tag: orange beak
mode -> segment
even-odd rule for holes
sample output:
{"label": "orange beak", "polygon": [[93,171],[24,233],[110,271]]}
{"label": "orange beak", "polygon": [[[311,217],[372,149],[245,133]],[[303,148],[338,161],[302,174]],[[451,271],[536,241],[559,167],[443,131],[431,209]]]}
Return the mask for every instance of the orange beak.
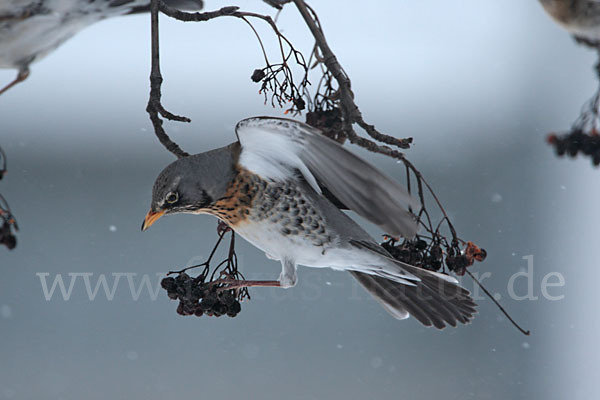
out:
{"label": "orange beak", "polygon": [[165,212],[166,211],[153,212],[151,209],[146,215],[143,223],[141,229],[143,231],[147,230],[150,226],[154,224]]}

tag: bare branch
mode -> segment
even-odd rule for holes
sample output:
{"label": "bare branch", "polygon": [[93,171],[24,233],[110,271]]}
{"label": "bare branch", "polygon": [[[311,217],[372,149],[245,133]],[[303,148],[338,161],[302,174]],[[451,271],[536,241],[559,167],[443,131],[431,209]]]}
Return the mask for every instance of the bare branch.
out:
{"label": "bare branch", "polygon": [[191,13],[178,10],[167,5],[162,0],[158,0],[159,6],[159,11],[170,17],[181,21],[188,22],[196,21],[197,22],[206,21],[220,17],[233,15],[240,7],[234,6],[222,7],[221,9],[213,11],[199,12],[195,12]]}
{"label": "bare branch", "polygon": [[151,64],[150,85],[151,87],[149,100],[146,110],[149,115],[154,128],[155,134],[163,146],[177,157],[181,158],[189,155],[189,153],[185,152],[174,142],[169,137],[163,127],[163,122],[159,114],[168,119],[183,122],[192,122],[189,118],[175,115],[165,110],[161,103],[161,87],[163,80],[160,70],[159,45],[159,35],[158,14],[159,8],[162,3],[162,0],[151,0],[150,10],[151,18]]}

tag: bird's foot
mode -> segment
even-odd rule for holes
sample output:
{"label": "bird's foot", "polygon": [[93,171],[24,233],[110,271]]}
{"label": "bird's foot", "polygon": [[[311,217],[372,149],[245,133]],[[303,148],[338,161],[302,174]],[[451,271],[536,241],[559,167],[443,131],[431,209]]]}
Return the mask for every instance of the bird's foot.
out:
{"label": "bird's foot", "polygon": [[232,230],[226,223],[220,220],[218,221],[217,232],[219,236],[220,236]]}

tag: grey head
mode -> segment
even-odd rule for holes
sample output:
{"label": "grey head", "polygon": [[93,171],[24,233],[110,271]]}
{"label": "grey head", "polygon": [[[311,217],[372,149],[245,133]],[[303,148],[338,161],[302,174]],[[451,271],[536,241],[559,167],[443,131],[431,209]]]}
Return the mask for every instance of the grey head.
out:
{"label": "grey head", "polygon": [[224,195],[230,183],[237,173],[236,167],[240,146],[237,142],[230,145],[203,153],[181,158],[164,168],[157,178],[153,186],[151,206],[142,226],[142,230],[146,230],[163,215],[182,213],[201,213],[212,205]]}

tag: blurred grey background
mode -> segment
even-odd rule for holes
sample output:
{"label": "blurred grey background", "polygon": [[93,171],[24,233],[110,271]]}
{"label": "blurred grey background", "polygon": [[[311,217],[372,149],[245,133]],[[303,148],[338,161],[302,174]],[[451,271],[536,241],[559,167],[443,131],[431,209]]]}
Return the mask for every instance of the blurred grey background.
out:
{"label": "blurred grey background", "polygon": [[[474,241],[488,251],[489,259],[472,270],[479,274],[492,273],[483,281],[519,322],[533,331],[529,338],[517,332],[487,298],[480,300],[479,314],[472,325],[441,332],[421,327],[415,320],[396,321],[355,286],[347,274],[301,268],[297,288],[252,290],[252,297],[237,318],[181,318],[163,290],[153,297],[145,286],[136,301],[131,294],[128,278],[138,289],[145,275],[155,289],[160,277],[157,273],[203,260],[214,245],[216,220],[207,216],[177,216],[163,219],[143,235],[138,229],[149,205],[153,179],[173,157],[156,142],[145,109],[149,87],[149,17],[143,15],[111,19],[90,27],[33,67],[31,79],[0,97],[0,143],[8,154],[9,170],[0,188],[9,201],[21,227],[16,251],[0,250],[0,399],[173,399],[177,398],[320,399],[400,398],[405,399],[598,399],[597,293],[598,173],[587,160],[557,159],[544,140],[548,132],[568,128],[595,89],[594,53],[578,46],[546,16],[534,0],[388,1],[313,2],[330,44],[351,78],[356,98],[366,118],[390,135],[415,137],[415,146],[406,154],[433,185],[463,238]],[[166,123],[167,130],[188,152],[200,152],[234,141],[233,124],[245,117],[264,114],[281,117],[283,110],[265,106],[249,76],[264,63],[256,40],[244,22],[230,18],[186,25],[163,18],[161,34],[164,105],[170,110],[193,118],[191,124]],[[244,242],[238,245],[242,271],[250,278],[274,278],[281,267]],[[286,34],[307,53],[313,46],[294,6],[287,6],[278,20]],[[527,256],[533,256],[531,287],[537,300],[511,300],[508,289],[511,276],[527,270]],[[64,301],[59,288],[47,302],[39,274],[45,274],[49,287],[59,273],[68,288],[73,273],[77,273],[70,298]],[[111,301],[101,288],[92,302],[83,283],[86,275],[93,289],[101,275],[113,285],[116,273],[123,273]],[[547,300],[541,290],[545,275],[555,272],[563,275],[566,285],[547,289],[563,300]],[[393,161],[359,152],[400,180],[404,171]],[[234,2],[245,10],[273,13],[271,9],[257,0]],[[530,285],[523,276],[513,280],[516,294],[525,295]],[[0,83],[13,79],[14,71],[0,71]],[[207,10],[227,3],[206,0]]]}

